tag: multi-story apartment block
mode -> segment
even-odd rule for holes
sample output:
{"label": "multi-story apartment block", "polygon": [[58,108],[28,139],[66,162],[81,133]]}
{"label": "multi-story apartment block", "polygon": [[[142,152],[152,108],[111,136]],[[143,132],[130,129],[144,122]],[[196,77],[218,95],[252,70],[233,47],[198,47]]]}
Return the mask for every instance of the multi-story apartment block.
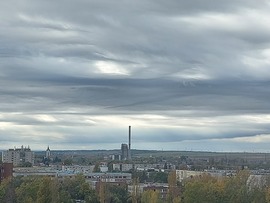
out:
{"label": "multi-story apartment block", "polygon": [[198,171],[182,170],[176,170],[176,176],[178,181],[181,182],[182,182],[187,179],[190,178],[197,176],[199,176],[207,173],[203,171]]}
{"label": "multi-story apartment block", "polygon": [[121,167],[121,171],[126,172],[131,170],[132,168],[133,170],[133,164],[122,164]]}
{"label": "multi-story apartment block", "polygon": [[122,166],[121,165],[123,164],[118,163],[117,164],[113,164],[113,171],[121,171]]}
{"label": "multi-story apartment block", "polygon": [[23,165],[29,163],[34,164],[34,153],[29,147],[28,145],[28,148],[22,146],[21,148],[16,148],[7,150],[2,152],[2,162],[5,163],[13,163],[14,166],[18,166]]}

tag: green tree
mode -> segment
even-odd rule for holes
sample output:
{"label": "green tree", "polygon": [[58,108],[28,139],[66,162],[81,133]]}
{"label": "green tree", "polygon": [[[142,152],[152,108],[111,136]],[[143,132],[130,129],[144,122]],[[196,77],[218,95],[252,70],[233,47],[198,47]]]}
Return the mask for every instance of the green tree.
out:
{"label": "green tree", "polygon": [[267,189],[266,191],[266,189],[258,188],[254,188],[250,190],[249,193],[249,201],[252,203],[267,203],[266,194]]}
{"label": "green tree", "polygon": [[56,156],[53,160],[53,163],[57,163],[61,162],[61,159]]}
{"label": "green tree", "polygon": [[219,181],[217,178],[211,177],[211,176],[207,174],[202,174],[204,175],[194,177],[190,180],[186,182],[183,195],[185,203],[209,203],[207,202],[215,203],[219,203],[224,202],[224,190],[225,186],[223,181]]}
{"label": "green tree", "polygon": [[83,198],[86,202],[87,203],[99,203],[97,194],[96,194],[95,190],[94,190],[90,187],[89,183],[83,182],[81,185],[80,189],[80,193]]}
{"label": "green tree", "polygon": [[2,181],[0,185],[0,202],[4,202],[6,195],[8,186],[10,183],[10,179],[6,179]]}
{"label": "green tree", "polygon": [[249,201],[249,194],[247,184],[247,180],[250,175],[249,171],[245,170],[242,170],[238,172],[236,176],[231,177],[227,179],[226,180],[225,189],[224,194],[225,192],[225,200],[229,202],[248,203]]}
{"label": "green tree", "polygon": [[64,165],[72,165],[73,162],[72,159],[68,158],[70,159],[65,159],[64,161]]}
{"label": "green tree", "polygon": [[50,177],[43,177],[39,186],[39,188],[37,192],[37,203],[57,203],[60,201],[59,192],[59,188],[58,184],[55,179],[51,179]]}
{"label": "green tree", "polygon": [[61,202],[62,203],[73,203],[74,202],[71,197],[69,193],[66,191],[62,189],[59,191],[59,195]]}
{"label": "green tree", "polygon": [[37,199],[37,193],[39,189],[39,187],[41,183],[41,178],[35,177],[26,177],[22,179],[22,184],[18,187],[17,187],[15,191],[16,195],[17,202],[23,203],[27,203],[30,201],[36,201]]}
{"label": "green tree", "polygon": [[93,189],[91,189],[89,184],[87,183],[86,182],[85,177],[81,174],[79,174],[74,177],[75,178],[69,179],[71,178],[66,178],[62,181],[61,188],[61,193],[64,194],[67,192],[71,199],[80,200],[84,200],[88,202],[96,202],[97,198],[96,194]]}
{"label": "green tree", "polygon": [[100,172],[100,170],[99,163],[96,163],[94,168],[93,171],[94,172]]}
{"label": "green tree", "polygon": [[150,190],[146,190],[148,191],[144,191],[142,194],[141,203],[159,203],[163,202],[159,199],[159,193],[158,191]]}
{"label": "green tree", "polygon": [[262,203],[269,202],[270,193],[267,187],[257,187],[254,185],[248,188],[247,181],[250,176],[249,172],[245,170],[240,170],[236,176],[219,178],[214,177],[205,174],[200,176],[194,177],[186,182],[184,186],[184,192],[182,196],[185,203],[209,203],[207,202],[216,203],[226,203],[230,202],[245,203]]}
{"label": "green tree", "polygon": [[83,200],[87,203],[99,203],[96,193],[90,186],[86,181],[83,175],[78,175],[73,178],[65,178],[60,180],[56,178],[46,177],[28,177],[19,179],[15,179],[14,185],[16,185],[16,202],[23,203],[27,203],[31,202],[38,203],[72,203],[76,200]]}
{"label": "green tree", "polygon": [[120,186],[110,185],[112,186],[108,186],[107,189],[111,200],[110,201],[110,202],[121,203],[126,203],[128,199],[129,195],[127,189],[127,187],[125,186]]}
{"label": "green tree", "polygon": [[162,171],[155,173],[154,180],[154,182],[163,183],[167,183],[168,181],[168,173],[164,172],[160,172]]}

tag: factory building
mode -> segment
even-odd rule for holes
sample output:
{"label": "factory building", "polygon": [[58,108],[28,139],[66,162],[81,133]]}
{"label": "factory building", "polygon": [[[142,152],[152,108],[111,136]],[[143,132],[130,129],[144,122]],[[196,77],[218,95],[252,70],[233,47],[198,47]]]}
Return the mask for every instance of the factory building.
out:
{"label": "factory building", "polygon": [[129,141],[128,145],[126,144],[122,144],[121,146],[121,150],[122,160],[131,160],[131,126],[129,126],[128,135]]}

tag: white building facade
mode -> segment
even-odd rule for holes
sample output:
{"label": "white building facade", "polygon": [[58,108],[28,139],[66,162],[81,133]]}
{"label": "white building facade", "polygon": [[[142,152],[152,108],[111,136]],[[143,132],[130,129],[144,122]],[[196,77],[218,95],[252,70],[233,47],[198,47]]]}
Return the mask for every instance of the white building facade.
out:
{"label": "white building facade", "polygon": [[34,165],[34,157],[35,159],[34,153],[29,147],[27,148],[20,147],[22,148],[16,148],[7,150],[2,152],[2,162],[5,163],[13,163],[14,166],[18,166],[22,165],[26,163],[32,163],[30,164]]}

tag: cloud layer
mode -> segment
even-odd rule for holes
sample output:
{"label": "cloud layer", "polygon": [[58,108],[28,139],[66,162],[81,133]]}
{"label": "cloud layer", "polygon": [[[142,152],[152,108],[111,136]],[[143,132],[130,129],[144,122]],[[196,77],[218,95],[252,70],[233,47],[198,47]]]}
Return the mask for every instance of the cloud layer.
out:
{"label": "cloud layer", "polygon": [[270,99],[270,27],[268,21],[270,14],[270,5],[268,1],[242,0],[228,1],[196,0],[166,1],[152,0],[131,2],[126,0],[115,2],[105,0],[93,1],[41,1],[23,0],[19,2],[13,0],[0,3],[0,148],[24,145],[29,145],[36,149],[46,148],[48,144],[57,149],[92,149],[119,148],[122,142],[127,142],[127,127],[133,125],[133,148],[187,150],[268,151],[269,137]]}

